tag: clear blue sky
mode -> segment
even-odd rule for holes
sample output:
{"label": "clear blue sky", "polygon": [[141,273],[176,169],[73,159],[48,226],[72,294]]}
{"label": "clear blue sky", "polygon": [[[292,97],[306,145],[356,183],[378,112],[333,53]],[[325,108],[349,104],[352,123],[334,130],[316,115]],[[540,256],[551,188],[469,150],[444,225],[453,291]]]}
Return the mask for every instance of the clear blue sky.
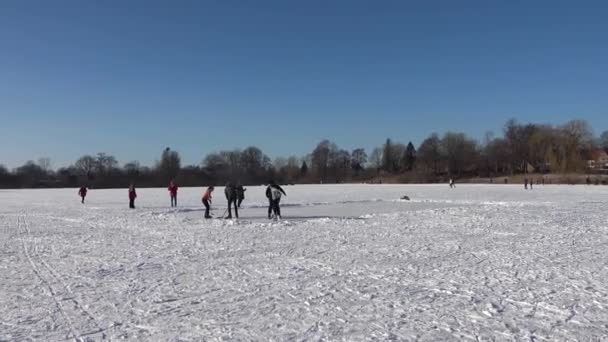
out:
{"label": "clear blue sky", "polygon": [[588,119],[598,134],[608,127],[608,1],[485,1],[361,1],[357,0],[255,1],[134,1],[56,1],[0,0],[0,162],[11,168],[47,155],[56,167],[72,164],[81,154],[105,152],[115,155],[121,163],[136,159],[150,166],[167,145],[180,152],[185,164],[196,164],[210,151],[257,145],[271,156],[304,155],[325,137],[348,149],[379,146],[386,138],[418,144],[432,131],[458,130],[480,139],[488,129],[499,134],[506,119],[513,117],[523,122],[560,123],[572,118]]}

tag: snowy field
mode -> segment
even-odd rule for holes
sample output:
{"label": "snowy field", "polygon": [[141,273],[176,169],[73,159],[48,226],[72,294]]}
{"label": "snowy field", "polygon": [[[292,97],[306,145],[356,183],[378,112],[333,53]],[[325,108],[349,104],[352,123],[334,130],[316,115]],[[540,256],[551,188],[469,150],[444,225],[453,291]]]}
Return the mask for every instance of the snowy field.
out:
{"label": "snowy field", "polygon": [[[460,185],[451,191],[447,185],[318,185],[285,187],[288,196],[282,200],[283,220],[273,223],[265,218],[267,202],[262,187],[248,187],[239,220],[202,219],[201,188],[180,189],[177,209],[170,209],[167,189],[139,189],[135,210],[128,210],[127,190],[90,190],[86,205],[81,205],[75,189],[53,190],[0,190],[0,340],[216,340],[420,340],[427,341],[450,340],[561,340],[608,341],[608,187],[586,186],[538,186],[526,192],[521,185]],[[214,216],[221,216],[226,206],[222,188],[215,189]],[[398,200],[408,194],[410,201]]]}

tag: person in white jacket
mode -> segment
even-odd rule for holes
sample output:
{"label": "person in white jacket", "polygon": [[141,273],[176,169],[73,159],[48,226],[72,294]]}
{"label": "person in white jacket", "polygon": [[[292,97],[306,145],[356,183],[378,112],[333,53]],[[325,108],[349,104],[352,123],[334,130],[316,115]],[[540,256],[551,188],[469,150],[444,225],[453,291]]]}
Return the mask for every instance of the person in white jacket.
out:
{"label": "person in white jacket", "polygon": [[268,217],[271,220],[273,212],[276,218],[281,218],[280,205],[280,200],[282,195],[286,195],[285,191],[277,184],[273,181],[270,181],[266,189],[266,197],[269,199]]}

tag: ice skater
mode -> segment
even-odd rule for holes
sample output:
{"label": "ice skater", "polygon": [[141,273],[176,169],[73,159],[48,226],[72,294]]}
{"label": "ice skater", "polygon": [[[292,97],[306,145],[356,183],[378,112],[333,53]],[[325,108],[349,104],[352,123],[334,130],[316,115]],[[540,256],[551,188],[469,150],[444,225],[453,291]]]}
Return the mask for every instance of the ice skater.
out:
{"label": "ice skater", "polygon": [[285,191],[277,184],[273,181],[270,181],[267,187],[266,192],[266,197],[269,199],[268,217],[270,220],[273,212],[275,218],[281,218],[280,205],[280,200],[282,195],[286,195]]}
{"label": "ice skater", "polygon": [[228,215],[225,219],[231,219],[232,217],[232,205],[234,205],[235,217],[238,219],[237,194],[236,186],[235,185],[231,183],[227,183],[225,187],[225,194],[228,204]]}
{"label": "ice skater", "polygon": [[453,179],[451,177],[449,180],[449,184],[450,188],[455,188],[455,183]]}
{"label": "ice skater", "polygon": [[524,181],[524,186],[527,191],[528,188],[528,178],[525,178]]}
{"label": "ice skater", "polygon": [[177,205],[177,196],[178,186],[173,182],[175,181],[171,181],[168,187],[168,190],[170,194],[171,202],[171,207],[176,207]]}
{"label": "ice skater", "polygon": [[204,218],[208,219],[211,218],[210,213],[210,205],[212,201],[212,193],[214,190],[214,186],[209,186],[204,194],[202,198],[202,203],[204,204],[205,208],[205,213]]}
{"label": "ice skater", "polygon": [[88,189],[86,188],[88,187],[84,186],[85,185],[81,186],[78,192],[78,193],[81,198],[81,203],[84,204],[85,202],[85,198],[87,194]]}
{"label": "ice skater", "polygon": [[244,199],[245,198],[244,193],[246,190],[246,188],[242,187],[244,186],[240,184],[236,186],[237,202],[237,207],[240,208],[242,203]]}
{"label": "ice skater", "polygon": [[135,187],[133,183],[131,183],[129,187],[128,193],[129,199],[129,208],[131,209],[135,209],[135,205],[134,203],[137,196]]}

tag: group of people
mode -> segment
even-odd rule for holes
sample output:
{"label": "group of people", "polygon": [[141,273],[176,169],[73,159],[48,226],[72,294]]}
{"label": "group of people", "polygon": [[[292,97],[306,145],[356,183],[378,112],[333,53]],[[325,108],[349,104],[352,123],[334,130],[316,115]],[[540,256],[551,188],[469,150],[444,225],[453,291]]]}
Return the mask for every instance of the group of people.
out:
{"label": "group of people", "polygon": [[[135,207],[135,200],[137,196],[134,184],[132,183],[131,183],[128,190],[129,206],[129,208],[134,209]],[[79,188],[78,194],[81,198],[81,203],[84,204],[86,196],[87,196],[88,188],[88,187],[84,185]],[[171,192],[171,197],[172,205],[173,207],[173,202],[175,199],[175,205],[177,205],[177,199],[176,201],[177,191],[177,186],[174,186],[174,192]]]}
{"label": "group of people", "polygon": [[[230,220],[232,217],[232,209],[234,209],[235,217],[239,218],[238,210],[245,197],[244,194],[247,189],[240,184],[236,185],[232,183],[228,183],[225,187],[224,192],[228,205],[226,210],[228,214],[225,218]],[[274,217],[281,218],[280,203],[281,196],[286,194],[282,187],[273,181],[270,181],[266,189],[266,196],[269,202],[268,213],[268,218],[270,219]],[[210,209],[212,198],[212,193],[214,190],[214,186],[209,186],[203,195],[202,202],[205,207],[205,218],[212,218],[210,214]]]}
{"label": "group of people", "polygon": [[[533,178],[529,179],[526,177],[524,180],[524,188],[527,189],[528,189],[528,184],[530,190],[533,190],[534,180]],[[545,185],[545,178],[543,177],[541,178],[536,180],[536,185],[541,185],[539,184]],[[551,184],[551,180],[549,179],[548,181],[550,185]]]}
{"label": "group of people", "polygon": [[[242,185],[233,185],[232,183],[228,183],[225,188],[225,194],[228,202],[228,206],[227,210],[229,214],[226,218],[232,218],[232,206],[234,206],[235,212],[236,217],[238,218],[238,208],[240,208],[241,204],[244,199],[244,194],[246,190]],[[212,199],[212,193],[214,190],[214,186],[209,186],[204,193],[202,198],[202,202],[205,207],[205,218],[212,218],[210,214],[210,207]]]}
{"label": "group of people", "polygon": [[[228,214],[225,218],[232,219],[232,209],[234,208],[236,218],[239,218],[238,210],[245,197],[245,192],[247,189],[240,184],[235,185],[229,182],[225,187],[225,194],[228,204],[227,210]],[[270,219],[274,217],[281,218],[280,203],[281,197],[287,193],[274,181],[270,181],[266,189],[266,196],[269,202],[268,211],[268,218]],[[205,208],[204,218],[212,218],[210,212],[212,201],[212,194],[214,190],[214,186],[209,186],[204,193],[201,200]],[[171,207],[177,207],[177,199],[178,185],[172,180],[167,189],[170,195]],[[128,190],[129,208],[134,209],[137,196],[135,185],[131,183]],[[85,185],[79,189],[78,193],[81,198],[81,203],[84,204],[88,189]]]}
{"label": "group of people", "polygon": [[[137,197],[137,193],[135,190],[135,186],[132,182],[129,186],[129,208],[135,209],[135,200]],[[169,190],[171,194],[171,205],[173,208],[173,204],[175,200],[175,206],[177,206],[177,186],[172,181],[170,186],[169,184]],[[78,196],[80,196],[80,203],[84,204],[84,200],[87,196],[87,193],[89,190],[85,184],[78,189]]]}

